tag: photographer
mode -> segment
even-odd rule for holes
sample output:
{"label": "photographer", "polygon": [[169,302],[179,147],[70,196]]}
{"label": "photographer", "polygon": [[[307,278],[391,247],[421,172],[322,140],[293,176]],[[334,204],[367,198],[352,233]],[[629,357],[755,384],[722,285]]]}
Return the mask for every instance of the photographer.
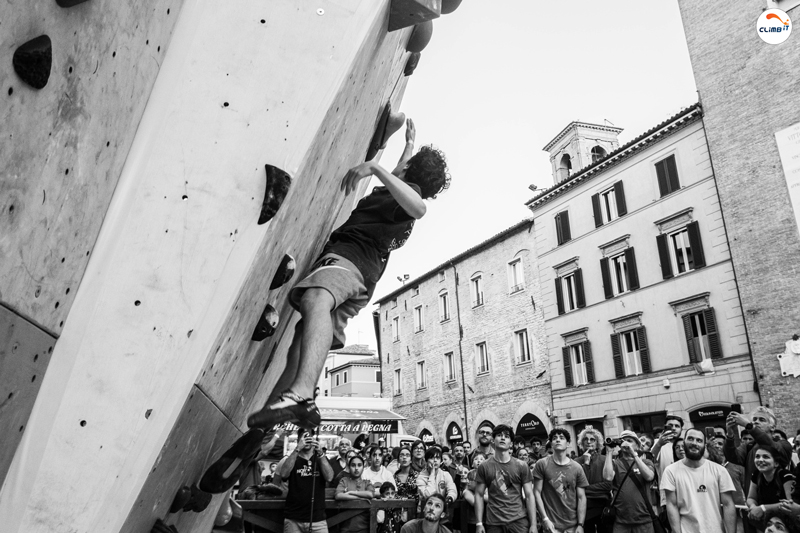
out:
{"label": "photographer", "polygon": [[606,452],[603,470],[603,479],[613,482],[613,486],[619,492],[613,504],[616,511],[616,517],[613,528],[613,533],[649,533],[653,532],[652,518],[653,514],[651,502],[647,496],[648,492],[646,488],[655,476],[655,467],[651,461],[642,457],[640,450],[641,444],[637,436],[633,431],[625,430],[620,434],[621,442],[610,439],[606,440]]}
{"label": "photographer", "polygon": [[287,458],[279,470],[280,477],[288,482],[288,492],[284,512],[284,533],[297,533],[308,530],[309,516],[313,517],[311,530],[315,533],[327,533],[325,509],[325,487],[333,478],[333,470],[326,457],[319,449],[319,442],[305,428],[299,428],[298,433],[298,443],[296,448]]}

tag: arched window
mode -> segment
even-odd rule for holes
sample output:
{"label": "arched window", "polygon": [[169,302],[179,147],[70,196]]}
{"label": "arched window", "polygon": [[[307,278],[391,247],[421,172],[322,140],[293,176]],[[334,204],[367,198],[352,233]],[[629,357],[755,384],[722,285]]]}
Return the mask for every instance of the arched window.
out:
{"label": "arched window", "polygon": [[568,175],[571,171],[572,167],[571,162],[571,158],[569,154],[564,154],[560,160],[559,169],[563,169],[567,170]]}
{"label": "arched window", "polygon": [[592,163],[593,163],[605,157],[607,153],[605,149],[598,145],[595,145],[591,150],[591,159]]}

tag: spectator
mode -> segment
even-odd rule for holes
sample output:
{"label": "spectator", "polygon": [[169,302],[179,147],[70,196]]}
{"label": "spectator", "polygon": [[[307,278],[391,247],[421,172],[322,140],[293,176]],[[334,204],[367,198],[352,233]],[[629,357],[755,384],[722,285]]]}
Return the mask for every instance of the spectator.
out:
{"label": "spectator", "polygon": [[294,451],[289,455],[277,474],[283,480],[288,480],[288,491],[284,511],[284,533],[298,533],[308,530],[307,524],[311,521],[311,530],[315,533],[328,533],[325,511],[325,486],[333,477],[333,470],[326,457],[318,451],[319,443],[308,431],[301,427],[298,431],[298,444]]}
{"label": "spectator", "polygon": [[745,429],[742,429],[740,435],[740,443],[744,443],[749,447],[755,444],[755,440],[749,430]]}
{"label": "spectator", "polygon": [[715,435],[715,436],[710,442],[711,446],[715,450],[724,455],[724,446],[726,439],[724,436]]}
{"label": "spectator", "polygon": [[529,464],[529,453],[527,449],[523,447],[523,448],[518,449],[516,452],[515,457],[523,462],[527,465]]}
{"label": "spectator", "polygon": [[764,533],[796,533],[797,529],[790,526],[790,522],[779,515],[777,515],[770,518],[767,522],[767,526]]}
{"label": "spectator", "polygon": [[[509,426],[501,424],[495,427],[492,432],[494,453],[477,470],[474,494],[474,508],[477,521],[476,526],[476,533],[536,533],[537,529],[534,498],[530,472],[527,465],[511,456],[511,448],[514,436],[513,430]],[[483,524],[484,506],[486,507],[486,528]],[[488,492],[488,503],[484,499],[484,492]]]}
{"label": "spectator", "polygon": [[[663,479],[663,471],[671,464],[675,461],[672,445],[676,439],[680,438],[683,430],[684,422],[680,416],[674,415],[667,415],[664,428],[659,437],[655,442],[651,450],[655,460],[658,476]],[[666,504],[662,493],[662,498],[661,505]]]}
{"label": "spectator", "polygon": [[732,495],[735,490],[732,480],[725,469],[719,465],[704,458],[705,448],[705,436],[702,431],[695,429],[688,429],[685,436],[685,458],[670,465],[665,469],[660,486],[666,493],[668,518],[673,531],[683,533],[731,533],[736,531],[736,515]]}
{"label": "spectator", "polygon": [[[335,494],[335,499],[339,501],[354,500],[371,500],[374,495],[374,488],[371,482],[361,477],[364,470],[364,464],[363,459],[359,456],[354,456],[349,460],[348,465],[349,475],[341,478]],[[341,533],[369,533],[369,515],[367,511],[363,511],[341,523]]]}
{"label": "spectator", "polygon": [[[735,490],[732,495],[735,507],[739,510],[747,508],[746,503],[746,497],[743,491],[744,481],[744,467],[731,463],[724,458],[723,450],[709,447],[706,451],[707,455],[707,459],[723,466],[731,477]],[[741,512],[737,512],[736,521],[736,533],[743,533],[744,529],[743,516]],[[719,437],[714,438],[716,441]]]}
{"label": "spectator", "polygon": [[468,467],[466,455],[465,447],[463,443],[456,443],[453,448],[453,461],[454,465],[459,466],[463,466]]}
{"label": "spectator", "polygon": [[448,504],[453,502],[457,496],[457,490],[454,482],[450,474],[441,468],[441,452],[439,448],[434,446],[426,450],[425,458],[427,465],[426,469],[419,473],[416,480],[420,500],[426,498],[432,494],[438,493],[444,495]]}
{"label": "spectator", "polygon": [[484,454],[487,458],[493,456],[494,452],[492,445],[492,426],[488,424],[484,424],[478,428],[478,445],[472,453],[468,456],[469,460],[469,466],[473,468],[473,458],[475,453],[480,452]]}
{"label": "spectator", "polygon": [[650,453],[651,449],[653,445],[653,438],[649,435],[645,433],[641,433],[639,436],[640,446],[641,444],[640,453]]}
{"label": "spectator", "polygon": [[[336,475],[332,481],[329,485],[334,485],[333,489],[337,487],[341,479],[349,475],[348,469],[344,469]],[[351,457],[358,456],[363,458],[356,450],[352,449],[347,452],[346,457],[346,461],[350,462],[349,461]],[[280,471],[280,464],[279,469]]]}
{"label": "spectator", "polygon": [[262,484],[268,484],[272,483],[273,479],[277,466],[277,462],[272,462],[269,466],[267,474],[263,476],[262,480]]}
{"label": "spectator", "polygon": [[516,436],[513,443],[512,448],[512,455],[516,457],[516,454],[518,450],[524,448],[525,446],[525,440],[524,438],[520,436]]}
{"label": "spectator", "polygon": [[449,473],[456,487],[458,498],[461,494],[462,489],[461,478],[461,470],[455,465],[452,453],[444,451],[442,453],[442,470]]}
{"label": "spectator", "polygon": [[465,452],[465,453],[467,456],[471,453],[472,449],[472,446],[470,441],[464,441],[462,444],[464,448]]}
{"label": "spectator", "polygon": [[364,470],[362,475],[364,479],[372,483],[375,497],[379,495],[380,487],[385,481],[394,484],[394,477],[383,464],[383,453],[380,447],[375,446],[368,449],[367,460],[369,461],[370,467]]}
{"label": "spectator", "polygon": [[[779,463],[787,465],[791,454],[791,447],[787,441],[775,442],[772,438],[772,431],[776,423],[775,415],[767,408],[759,406],[752,411],[749,419],[739,413],[731,412],[727,417],[728,432],[724,449],[724,453],[727,460],[735,464],[739,464],[745,468],[745,493],[749,495],[750,484],[756,470],[755,465],[755,452],[762,447],[775,447]],[[745,427],[754,439],[755,443],[749,448],[743,441],[737,449],[734,444],[736,425]]]}
{"label": "spectator", "polygon": [[727,432],[725,426],[721,425],[717,425],[713,427],[714,431],[715,437],[720,437],[725,438]]}
{"label": "spectator", "polygon": [[404,445],[400,450],[398,457],[399,466],[398,470],[394,473],[394,479],[398,497],[402,499],[413,499],[417,501],[419,500],[416,480],[419,473],[412,467],[411,460],[411,449]]}
{"label": "spectator", "polygon": [[536,501],[545,533],[583,533],[586,508],[586,499],[584,490],[589,484],[583,469],[565,454],[570,441],[570,435],[564,428],[554,428],[549,435],[549,442],[552,452],[551,456],[538,460],[533,471]]}
{"label": "spectator", "polygon": [[[377,533],[399,533],[402,526],[407,520],[407,513],[405,509],[400,508],[384,509],[377,510],[376,519],[378,524]],[[395,486],[390,483],[386,482],[380,488],[380,496],[382,500],[398,500]]]}
{"label": "spectator", "polygon": [[582,453],[577,462],[582,468],[589,484],[585,489],[587,504],[584,528],[585,533],[596,533],[604,531],[601,521],[603,509],[610,503],[609,494],[611,490],[611,483],[603,479],[603,468],[605,456],[599,453],[602,439],[600,432],[588,426],[578,434],[578,442]]}
{"label": "spectator", "polygon": [[423,504],[422,518],[410,520],[401,528],[400,533],[452,533],[441,522],[447,510],[447,503],[445,497],[438,493],[434,493],[427,497]]}
{"label": "spectator", "polygon": [[640,452],[641,443],[638,436],[632,431],[624,430],[620,435],[622,442],[619,446],[617,458],[613,458],[616,444],[607,444],[603,472],[604,480],[613,481],[613,486],[618,492],[614,501],[616,516],[613,528],[613,533],[653,533],[653,517],[654,513],[647,488],[655,477],[655,466],[649,459],[643,458]]}
{"label": "spectator", "polygon": [[340,473],[347,470],[348,466],[348,459],[347,457],[348,453],[352,448],[352,444],[350,440],[346,438],[341,438],[337,446],[338,456],[331,464],[334,474],[334,480],[330,483],[336,482],[336,485],[329,486],[332,488],[338,488],[338,483],[337,478]]}
{"label": "spectator", "polygon": [[411,447],[412,455],[412,460],[411,467],[418,472],[422,471],[426,467],[425,456],[425,452],[426,448],[424,444],[421,440],[418,440],[413,443]]}
{"label": "spectator", "polygon": [[538,437],[533,437],[531,440],[532,454],[533,461],[537,461],[543,457],[542,442]]}
{"label": "spectator", "polygon": [[[475,498],[474,494],[476,485],[476,481],[477,469],[486,459],[485,455],[479,452],[474,457],[475,468],[469,471],[467,477],[467,484],[463,493],[464,499],[469,505],[468,510],[468,520],[467,533],[475,533],[477,520],[474,509],[475,503]],[[463,528],[461,533],[464,533]]]}
{"label": "spectator", "polygon": [[756,471],[753,475],[749,488],[747,500],[747,505],[749,509],[748,520],[760,530],[764,528],[765,520],[768,514],[780,512],[781,500],[791,500],[795,481],[794,475],[777,460],[779,456],[776,449],[768,446],[761,446],[755,451],[754,458]]}
{"label": "spectator", "polygon": [[685,457],[685,442],[683,438],[677,438],[673,441],[672,448],[673,456],[675,461],[683,460]]}

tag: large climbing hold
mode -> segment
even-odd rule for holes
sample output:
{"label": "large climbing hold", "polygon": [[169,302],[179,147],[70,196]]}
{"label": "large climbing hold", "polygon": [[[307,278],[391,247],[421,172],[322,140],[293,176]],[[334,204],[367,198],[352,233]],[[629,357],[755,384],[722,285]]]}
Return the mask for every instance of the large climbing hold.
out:
{"label": "large climbing hold", "polygon": [[273,218],[279,209],[288,193],[291,183],[291,177],[284,171],[274,166],[266,164],[266,189],[258,224],[261,225],[267,222]]}
{"label": "large climbing hold", "polygon": [[260,317],[252,336],[253,341],[259,342],[273,335],[279,323],[279,315],[275,308],[271,305],[267,304]]}
{"label": "large climbing hold", "polygon": [[416,25],[413,30],[406,46],[406,50],[413,53],[423,51],[424,49],[429,43],[432,37],[433,29],[433,21],[427,21]]}
{"label": "large climbing hold", "polygon": [[276,272],[273,277],[270,287],[270,290],[274,290],[282,286],[292,278],[296,269],[296,263],[292,255],[286,254],[283,258]]}
{"label": "large climbing hold", "polygon": [[403,72],[404,76],[409,76],[413,74],[419,63],[421,56],[421,52],[417,52],[410,54],[408,58]]}
{"label": "large climbing hold", "polygon": [[199,484],[200,489],[208,493],[217,494],[223,493],[233,488],[247,468],[259,450],[265,433],[262,429],[250,429],[235,442],[221,457],[206,470]]}
{"label": "large climbing hold", "polygon": [[441,14],[449,14],[455,11],[461,4],[462,0],[442,0],[441,10]]}
{"label": "large climbing hold", "polygon": [[52,63],[52,44],[48,35],[41,35],[19,46],[13,55],[12,61],[14,69],[19,77],[27,84],[36,89],[43,89],[47,84],[49,79]]}
{"label": "large climbing hold", "polygon": [[78,5],[87,1],[89,0],[56,0],[57,5],[63,8],[69,8]]}
{"label": "large climbing hold", "polygon": [[392,112],[391,102],[388,102],[385,107],[379,120],[368,149],[366,161],[372,160],[377,154],[381,150],[385,148],[389,138],[405,124],[405,115],[401,112]]}
{"label": "large climbing hold", "polygon": [[175,513],[182,510],[189,502],[191,498],[192,494],[191,490],[188,486],[184,486],[176,493],[168,513]]}
{"label": "large climbing hold", "polygon": [[408,27],[413,26],[422,22],[431,20],[439,17],[442,10],[442,6],[443,0],[392,0],[390,10],[390,14],[388,28],[389,32]]}

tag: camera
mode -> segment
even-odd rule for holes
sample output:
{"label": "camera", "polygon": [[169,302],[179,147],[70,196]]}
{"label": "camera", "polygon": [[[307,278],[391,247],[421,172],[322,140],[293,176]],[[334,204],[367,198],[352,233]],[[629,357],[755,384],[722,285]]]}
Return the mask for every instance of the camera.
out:
{"label": "camera", "polygon": [[606,446],[611,448],[619,446],[622,444],[623,440],[619,438],[606,438],[605,443]]}

